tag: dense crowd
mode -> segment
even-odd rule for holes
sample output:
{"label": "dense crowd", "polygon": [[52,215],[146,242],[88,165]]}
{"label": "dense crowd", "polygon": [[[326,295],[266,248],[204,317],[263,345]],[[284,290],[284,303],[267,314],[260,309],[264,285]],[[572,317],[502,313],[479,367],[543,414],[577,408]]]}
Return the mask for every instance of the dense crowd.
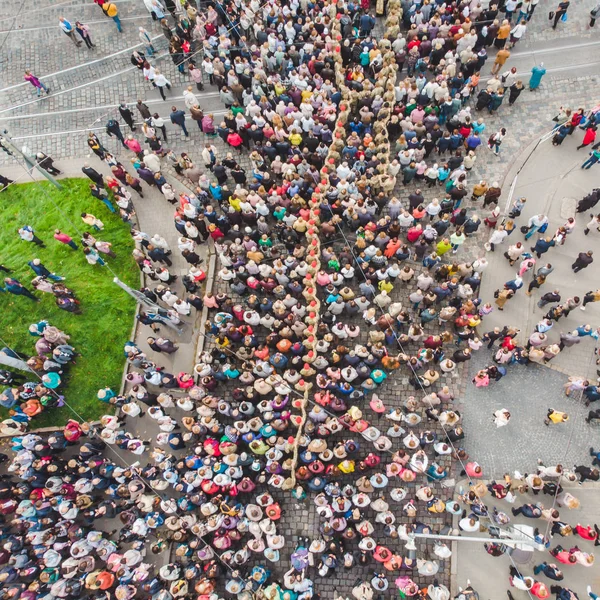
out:
{"label": "dense crowd", "polygon": [[[227,111],[221,123],[203,112],[192,86],[184,94],[189,116],[208,137],[198,162],[168,147],[166,121],[140,100],[135,107],[144,121],[138,134],[132,109],[122,104],[118,111],[133,133],[125,136],[117,119],[107,122],[107,132],[131,152],[131,165],[120,162],[93,132],[86,142],[111,176],[85,165],[92,195],[131,226],[135,260],[146,279],[142,291],[148,302],[137,318],[153,332],[146,342],[155,354],[179,351],[169,332],[185,327],[186,317],[206,308],[205,347],[192,372],[170,373],[132,341],[123,348],[130,368],[123,393],[103,388],[97,398],[118,410],[92,425],[73,422],[47,439],[32,433],[13,439],[15,454],[2,490],[6,557],[6,598],[71,597],[100,590],[120,598],[236,597],[302,600],[318,596],[318,579],[357,567],[368,567],[373,576],[357,580],[351,592],[356,600],[368,600],[395,585],[403,596],[448,600],[450,593],[443,580],[452,551],[446,543],[416,547],[414,534],[451,532],[453,516],[463,532],[494,531],[510,522],[509,514],[486,506],[485,496],[512,502],[527,490],[555,495],[567,509],[578,507],[578,499],[561,488],[561,482],[599,478],[596,467],[539,466],[538,473],[484,485],[485,469],[465,452],[461,412],[456,409],[452,375],[482,347],[494,348],[494,363],[477,373],[472,383],[481,388],[507,375],[507,366],[550,361],[561,351],[599,333],[586,324],[552,344],[546,334],[554,321],[579,306],[579,299],[541,298],[540,302],[557,304],[531,334],[507,325],[478,334],[494,306],[478,297],[486,257],[454,259],[468,238],[487,228],[491,252],[514,230],[525,200],[520,198],[503,224],[498,204],[502,191],[497,182],[468,180],[483,146],[498,154],[507,131],[488,132],[479,110],[498,111],[507,92],[512,105],[523,88],[513,69],[501,72],[509,50],[523,35],[537,3],[523,1],[515,24],[516,2],[483,9],[478,2],[447,3],[378,2],[373,15],[369,3],[233,3],[200,9],[190,2],[179,12],[172,2],[143,2],[160,22],[174,63],[201,91],[205,77],[218,88]],[[181,277],[170,270],[172,249],[162,235],[143,232],[137,222],[132,191],[143,199],[147,187],[158,189],[174,209],[177,244],[190,269]],[[299,507],[313,504],[319,518],[318,535],[297,541],[286,572],[280,568],[293,542],[282,533],[290,494]],[[500,311],[523,285],[523,276],[543,253],[539,238],[531,252],[520,240],[506,250],[507,260],[519,264],[518,276],[498,291],[495,304]],[[511,513],[554,523],[534,541],[547,546],[569,526],[556,508],[525,504]],[[132,62],[164,98],[171,82],[149,61],[155,51],[144,29],[139,35],[147,53],[134,52]],[[513,570],[510,583],[542,599],[552,593],[565,600],[573,594]],[[217,289],[206,292],[198,247],[211,238],[218,256]],[[396,407],[386,399],[386,380],[405,374],[412,389]],[[48,323],[37,324],[37,361],[65,346],[65,339],[47,340]],[[561,562],[594,565],[592,553],[555,546],[551,555]],[[599,390],[588,381],[574,377],[568,388],[595,402]],[[481,71],[491,45],[499,49],[492,75],[482,86]],[[541,214],[522,227],[525,240],[544,229],[548,218]],[[188,138],[186,111],[174,107],[168,120]],[[572,529],[584,540],[597,542],[597,527],[578,525]],[[455,501],[452,487],[459,474],[469,479],[469,489]],[[165,174],[170,166],[192,186],[184,191]],[[544,563],[536,571],[559,582],[556,565]],[[570,221],[550,240],[562,244],[575,223]],[[11,388],[1,396],[14,407],[24,396]],[[101,232],[102,220],[84,213],[83,223]],[[497,426],[507,425],[511,415],[504,408],[494,415]],[[172,552],[158,569],[148,553]],[[440,516],[445,526],[433,529],[427,522],[429,515]],[[242,168],[239,152],[249,152],[251,173]],[[507,551],[500,542],[486,548],[495,557]],[[86,234],[85,248],[100,250],[93,234]],[[550,411],[548,423],[564,422],[566,414]],[[550,265],[534,278],[540,288],[551,271]],[[477,596],[470,586],[456,596],[461,600]],[[589,291],[583,304],[600,299],[600,293]],[[20,419],[3,425],[23,433]],[[381,15],[386,36],[374,35]],[[408,302],[400,302],[399,291],[409,289]],[[441,192],[428,201],[426,186]],[[466,208],[482,206],[483,219]],[[217,148],[216,135],[231,151]]]}

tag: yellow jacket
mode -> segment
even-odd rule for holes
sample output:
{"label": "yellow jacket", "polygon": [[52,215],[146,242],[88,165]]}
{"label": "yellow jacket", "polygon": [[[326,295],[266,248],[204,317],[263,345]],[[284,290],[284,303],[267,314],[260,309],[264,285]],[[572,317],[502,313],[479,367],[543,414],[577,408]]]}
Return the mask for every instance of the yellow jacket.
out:
{"label": "yellow jacket", "polygon": [[106,15],[110,17],[113,17],[118,15],[118,10],[115,4],[110,2],[107,2],[102,5],[102,8]]}

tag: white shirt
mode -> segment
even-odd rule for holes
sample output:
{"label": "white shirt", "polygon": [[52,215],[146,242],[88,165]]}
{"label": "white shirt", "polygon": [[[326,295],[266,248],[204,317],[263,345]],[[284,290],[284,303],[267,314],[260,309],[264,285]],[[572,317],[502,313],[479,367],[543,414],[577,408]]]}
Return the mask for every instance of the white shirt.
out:
{"label": "white shirt", "polygon": [[170,86],[171,84],[163,74],[160,74],[156,75],[155,73],[154,79],[154,83],[159,87]]}

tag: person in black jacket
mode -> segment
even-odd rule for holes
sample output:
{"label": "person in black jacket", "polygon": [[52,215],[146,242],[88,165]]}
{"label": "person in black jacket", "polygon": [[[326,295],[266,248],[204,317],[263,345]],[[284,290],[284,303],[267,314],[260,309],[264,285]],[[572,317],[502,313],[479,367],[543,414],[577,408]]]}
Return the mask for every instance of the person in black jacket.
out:
{"label": "person in black jacket", "polygon": [[38,152],[36,155],[36,158],[38,165],[52,175],[57,175],[61,174],[61,171],[55,167],[54,167],[52,158],[42,152]]}
{"label": "person in black jacket", "polygon": [[593,252],[591,250],[584,253],[579,253],[577,258],[572,265],[572,270],[576,273],[590,265],[594,261],[592,256]]}
{"label": "person in black jacket", "polygon": [[149,244],[147,248],[147,253],[151,260],[155,262],[163,262],[168,266],[172,266],[172,262],[164,250],[160,248],[156,247],[151,244]]}
{"label": "person in black jacket", "polygon": [[226,169],[223,164],[218,161],[216,161],[212,169],[213,173],[217,179],[220,186],[224,185],[227,181],[228,176],[227,175]]}
{"label": "person in black jacket", "polygon": [[104,187],[104,182],[103,175],[98,172],[94,169],[86,162],[82,168],[82,172],[98,186]]}
{"label": "person in black jacket", "polygon": [[136,130],[134,117],[131,111],[124,102],[119,105],[119,112],[124,120],[133,132]]}
{"label": "person in black jacket", "polygon": [[106,133],[111,137],[115,136],[119,139],[124,147],[126,147],[125,140],[119,124],[117,120],[111,119],[106,123]]}
{"label": "person in black jacket", "polygon": [[182,255],[185,259],[187,263],[194,265],[198,265],[202,260],[196,252],[192,251],[185,249],[187,250],[183,250]]}

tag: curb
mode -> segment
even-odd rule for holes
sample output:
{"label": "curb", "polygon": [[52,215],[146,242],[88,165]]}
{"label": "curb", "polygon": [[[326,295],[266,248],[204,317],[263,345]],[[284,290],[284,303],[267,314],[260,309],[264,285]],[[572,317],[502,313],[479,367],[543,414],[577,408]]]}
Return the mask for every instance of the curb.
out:
{"label": "curb", "polygon": [[[208,245],[209,264],[205,288],[205,293],[211,293],[215,282],[216,266],[216,252],[214,252],[214,242],[207,241]],[[195,361],[199,359],[200,355],[203,353],[206,340],[204,332],[200,332],[198,336],[195,355]],[[204,305],[200,317],[200,323],[199,327],[202,328],[202,326],[208,319],[208,308]],[[195,363],[192,367],[192,373],[198,383],[196,375],[194,372]]]}

